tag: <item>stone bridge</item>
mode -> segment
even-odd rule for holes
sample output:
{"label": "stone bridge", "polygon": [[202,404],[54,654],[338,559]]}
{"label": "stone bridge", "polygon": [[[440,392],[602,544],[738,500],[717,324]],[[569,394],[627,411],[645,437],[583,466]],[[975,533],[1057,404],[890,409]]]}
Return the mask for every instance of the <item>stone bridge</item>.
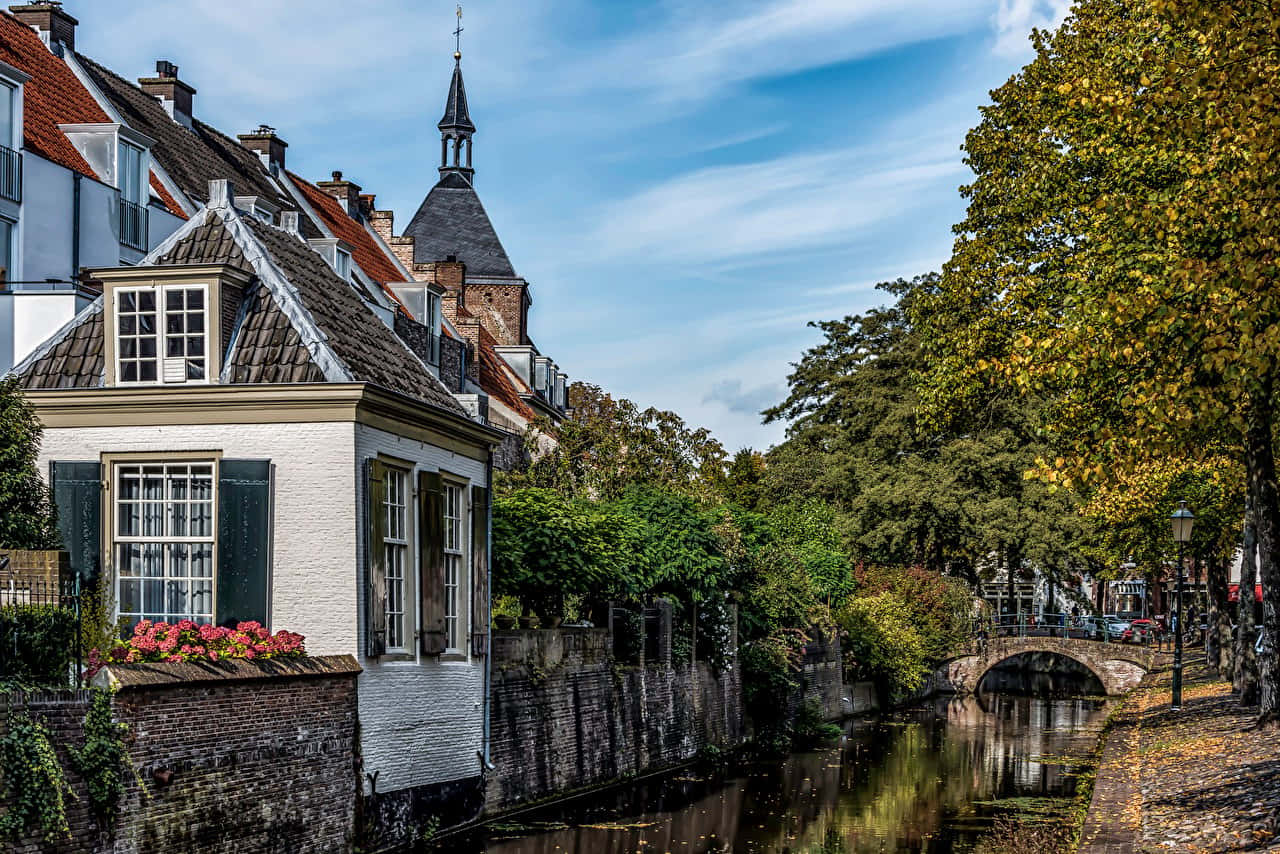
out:
{"label": "stone bridge", "polygon": [[987,672],[1004,661],[1025,653],[1048,653],[1071,659],[1086,668],[1098,678],[1108,695],[1121,694],[1136,686],[1146,674],[1154,668],[1159,654],[1154,648],[1140,645],[1056,637],[996,637],[983,642],[972,641],[968,648],[939,665],[929,678],[926,693],[975,694]]}

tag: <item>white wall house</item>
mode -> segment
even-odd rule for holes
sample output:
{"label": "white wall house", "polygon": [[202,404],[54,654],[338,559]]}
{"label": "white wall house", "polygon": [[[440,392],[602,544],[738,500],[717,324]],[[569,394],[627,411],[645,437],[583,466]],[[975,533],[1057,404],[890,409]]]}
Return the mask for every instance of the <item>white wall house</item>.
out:
{"label": "white wall house", "polygon": [[471,419],[421,360],[402,343],[352,287],[296,234],[237,210],[226,181],[210,187],[210,204],[134,267],[94,270],[104,293],[14,370],[45,427],[40,464],[48,472],[73,568],[111,594],[117,614],[129,621],[186,619],[221,624],[251,619],[304,635],[311,654],[352,654],[360,660],[359,703],[364,781],[374,809],[425,823],[431,811],[479,809],[485,761],[486,667],[489,631],[489,488],[493,449],[503,434]]}

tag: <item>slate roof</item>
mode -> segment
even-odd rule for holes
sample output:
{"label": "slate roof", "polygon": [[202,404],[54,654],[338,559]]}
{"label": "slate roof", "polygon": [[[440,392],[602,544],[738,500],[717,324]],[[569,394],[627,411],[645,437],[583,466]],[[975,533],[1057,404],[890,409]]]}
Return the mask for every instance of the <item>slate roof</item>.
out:
{"label": "slate roof", "polygon": [[24,147],[53,162],[92,178],[98,177],[62,131],[58,128],[58,124],[105,123],[111,120],[63,61],[51,53],[33,29],[21,23],[8,13],[0,13],[0,60],[30,75],[32,79],[24,85]]}
{"label": "slate roof", "polygon": [[196,119],[190,129],[170,117],[158,100],[142,91],[139,87],[80,53],[76,57],[94,82],[130,127],[154,140],[152,154],[183,194],[198,204],[208,200],[208,182],[217,179],[230,179],[241,194],[261,196],[289,210],[296,208],[290,198],[274,185],[255,153],[208,125]]}
{"label": "slate roof", "polygon": [[441,131],[453,129],[475,132],[475,127],[469,116],[466,94],[461,71],[460,58],[455,60],[455,65],[447,97],[445,112],[438,125]]}
{"label": "slate roof", "polygon": [[432,188],[415,214],[404,233],[415,238],[414,260],[419,263],[441,261],[452,255],[466,264],[468,276],[479,275],[516,277],[515,271],[474,188],[460,174],[448,173]]}
{"label": "slate roof", "polygon": [[[203,212],[176,233],[158,254],[143,263],[170,264],[227,263],[256,273],[239,315],[224,381],[246,383],[349,381],[367,382],[414,398],[463,417],[466,411],[343,279],[336,275],[322,257],[294,236],[254,218],[224,207]],[[101,302],[96,302],[16,369],[21,384],[28,388],[84,388],[102,385],[102,336]]]}

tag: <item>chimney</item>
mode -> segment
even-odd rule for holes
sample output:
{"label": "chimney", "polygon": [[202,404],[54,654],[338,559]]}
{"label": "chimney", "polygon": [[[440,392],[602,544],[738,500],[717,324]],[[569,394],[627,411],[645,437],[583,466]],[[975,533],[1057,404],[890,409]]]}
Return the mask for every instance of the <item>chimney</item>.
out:
{"label": "chimney", "polygon": [[239,140],[243,146],[257,153],[265,168],[273,175],[278,175],[285,167],[285,150],[288,144],[280,138],[272,127],[262,124],[254,131],[248,134],[237,135]]}
{"label": "chimney", "polygon": [[359,218],[360,208],[360,187],[352,182],[344,180],[342,171],[333,171],[332,180],[324,182],[317,182],[317,186],[323,191],[336,198],[352,218]]}
{"label": "chimney", "polygon": [[361,194],[359,197],[359,205],[362,218],[368,220],[372,214],[375,206],[376,194]]}
{"label": "chimney", "polygon": [[384,242],[391,246],[393,239],[394,212],[390,210],[381,211],[372,209],[369,214],[369,222],[373,229]]}
{"label": "chimney", "polygon": [[157,60],[156,65],[156,76],[151,78],[139,78],[138,83],[144,92],[160,100],[166,111],[174,120],[189,128],[192,126],[193,108],[193,97],[197,90],[178,79],[178,66],[166,60]]}
{"label": "chimney", "polygon": [[[414,263],[415,238],[411,236],[393,237],[388,241],[393,253],[403,266],[411,272],[415,270]],[[414,277],[415,281],[423,281],[432,282],[434,279]]]}
{"label": "chimney", "polygon": [[10,6],[9,10],[19,22],[36,30],[47,46],[57,54],[56,46],[59,42],[74,51],[75,45],[75,31],[78,21],[62,10],[59,0],[38,0],[27,4]]}

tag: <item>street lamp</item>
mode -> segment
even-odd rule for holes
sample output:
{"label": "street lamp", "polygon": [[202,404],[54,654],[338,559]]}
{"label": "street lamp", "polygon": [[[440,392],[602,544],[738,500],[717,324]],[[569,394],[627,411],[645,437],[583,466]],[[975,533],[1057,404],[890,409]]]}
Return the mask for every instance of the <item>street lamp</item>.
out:
{"label": "street lamp", "polygon": [[1182,702],[1183,606],[1184,577],[1183,550],[1185,544],[1190,541],[1194,519],[1192,512],[1187,509],[1185,501],[1179,501],[1180,507],[1171,516],[1173,538],[1178,545],[1178,550],[1175,629],[1175,641],[1171,708],[1176,711],[1180,710]]}

